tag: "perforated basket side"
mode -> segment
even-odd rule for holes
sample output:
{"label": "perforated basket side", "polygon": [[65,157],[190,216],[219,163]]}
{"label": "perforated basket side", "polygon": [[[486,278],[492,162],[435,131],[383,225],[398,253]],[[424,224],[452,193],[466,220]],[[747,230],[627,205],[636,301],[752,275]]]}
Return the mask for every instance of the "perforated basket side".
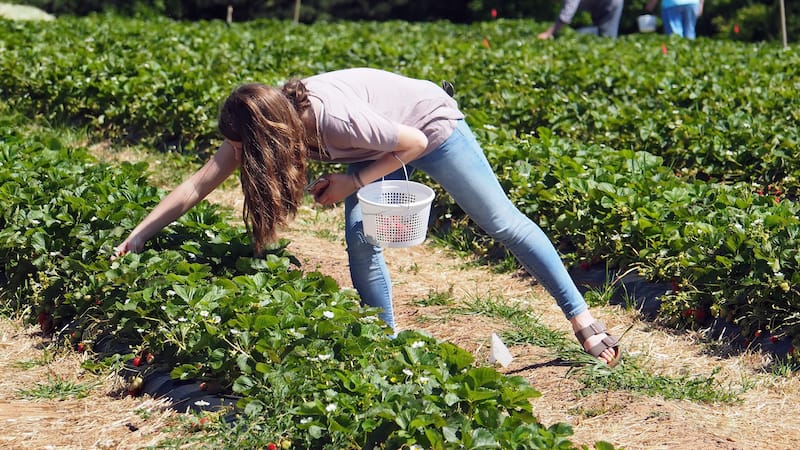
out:
{"label": "perforated basket side", "polygon": [[420,244],[425,240],[431,204],[434,197],[434,191],[426,186],[415,182],[390,180],[370,184],[359,190],[358,197],[362,212],[364,232],[367,239],[371,243],[385,247],[406,247]]}

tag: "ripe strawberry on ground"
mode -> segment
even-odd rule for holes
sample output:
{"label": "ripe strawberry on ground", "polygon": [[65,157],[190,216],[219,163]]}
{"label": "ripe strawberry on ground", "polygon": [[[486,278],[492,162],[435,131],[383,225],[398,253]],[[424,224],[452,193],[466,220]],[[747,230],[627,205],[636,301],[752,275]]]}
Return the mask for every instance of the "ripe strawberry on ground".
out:
{"label": "ripe strawberry on ground", "polygon": [[39,313],[37,320],[42,332],[46,334],[52,333],[54,329],[54,320],[51,314],[43,311]]}
{"label": "ripe strawberry on ground", "polygon": [[204,381],[199,384],[199,388],[201,391],[205,391],[211,394],[215,394],[221,392],[221,387],[219,383],[212,381]]}
{"label": "ripe strawberry on ground", "polygon": [[696,321],[701,322],[705,321],[705,320],[708,316],[708,314],[705,309],[700,308],[702,309],[696,309],[694,312],[694,317]]}

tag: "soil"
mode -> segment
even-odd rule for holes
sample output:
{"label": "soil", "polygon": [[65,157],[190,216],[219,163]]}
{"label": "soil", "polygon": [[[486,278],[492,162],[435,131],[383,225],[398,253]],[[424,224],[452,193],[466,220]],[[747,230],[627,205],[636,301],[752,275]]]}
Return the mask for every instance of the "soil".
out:
{"label": "soil", "polygon": [[[622,342],[626,353],[645,357],[651,371],[665,375],[714,375],[725,389],[747,388],[737,403],[702,403],[683,400],[673,400],[620,391],[607,391],[585,395],[581,393],[582,384],[569,374],[569,368],[553,360],[550,351],[532,346],[510,346],[514,359],[502,372],[525,377],[543,395],[533,400],[533,408],[543,425],[565,422],[574,427],[573,443],[590,446],[600,439],[628,449],[800,449],[800,378],[797,374],[777,375],[765,370],[770,356],[752,351],[729,354],[715,353],[699,332],[670,330],[643,318],[635,312],[612,306],[592,308],[593,314],[618,336],[625,332]],[[163,403],[152,399],[120,396],[121,382],[114,377],[92,375],[79,367],[84,356],[71,351],[52,351],[35,329],[12,318],[0,322],[0,449],[142,448],[173,434],[178,415]],[[538,313],[539,322],[570,335],[569,326],[552,298],[524,273],[495,273],[430,242],[411,248],[386,250],[386,260],[393,277],[396,319],[399,328],[422,330],[474,353],[478,361],[488,361],[491,334],[504,328],[503,322],[455,314],[440,306],[420,306],[418,301],[436,293],[451,291],[456,302],[483,297],[527,304]],[[321,208],[307,204],[290,227],[282,235],[292,241],[289,250],[302,261],[304,270],[318,270],[336,279],[343,288],[351,287],[343,241],[340,207]],[[20,392],[55,378],[94,385],[86,398],[62,400],[27,400]],[[240,211],[242,199],[236,186],[215,191],[208,199]],[[27,368],[24,362],[40,360],[49,353],[54,355],[49,363]],[[101,156],[110,157],[100,149],[96,149]]]}

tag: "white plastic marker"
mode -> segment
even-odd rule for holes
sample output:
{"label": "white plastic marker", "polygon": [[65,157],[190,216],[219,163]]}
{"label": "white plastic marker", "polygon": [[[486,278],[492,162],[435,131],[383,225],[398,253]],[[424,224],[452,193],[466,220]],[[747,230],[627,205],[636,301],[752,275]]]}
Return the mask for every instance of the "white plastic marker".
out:
{"label": "white plastic marker", "polygon": [[491,344],[490,363],[499,362],[505,369],[510,364],[513,359],[513,357],[507,347],[495,333],[492,333],[491,338]]}

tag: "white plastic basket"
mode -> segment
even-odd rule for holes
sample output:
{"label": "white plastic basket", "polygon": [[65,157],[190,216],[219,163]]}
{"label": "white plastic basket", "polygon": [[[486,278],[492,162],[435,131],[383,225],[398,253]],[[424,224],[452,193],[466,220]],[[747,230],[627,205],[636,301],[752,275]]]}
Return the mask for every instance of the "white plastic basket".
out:
{"label": "white plastic basket", "polygon": [[370,243],[384,247],[411,247],[422,243],[426,237],[431,205],[435,195],[432,189],[422,184],[407,180],[382,180],[367,185],[360,189],[357,195],[362,212],[364,233]]}
{"label": "white plastic basket", "polygon": [[637,17],[637,24],[640,32],[645,33],[654,32],[656,29],[656,18],[654,15],[647,14],[641,15]]}

